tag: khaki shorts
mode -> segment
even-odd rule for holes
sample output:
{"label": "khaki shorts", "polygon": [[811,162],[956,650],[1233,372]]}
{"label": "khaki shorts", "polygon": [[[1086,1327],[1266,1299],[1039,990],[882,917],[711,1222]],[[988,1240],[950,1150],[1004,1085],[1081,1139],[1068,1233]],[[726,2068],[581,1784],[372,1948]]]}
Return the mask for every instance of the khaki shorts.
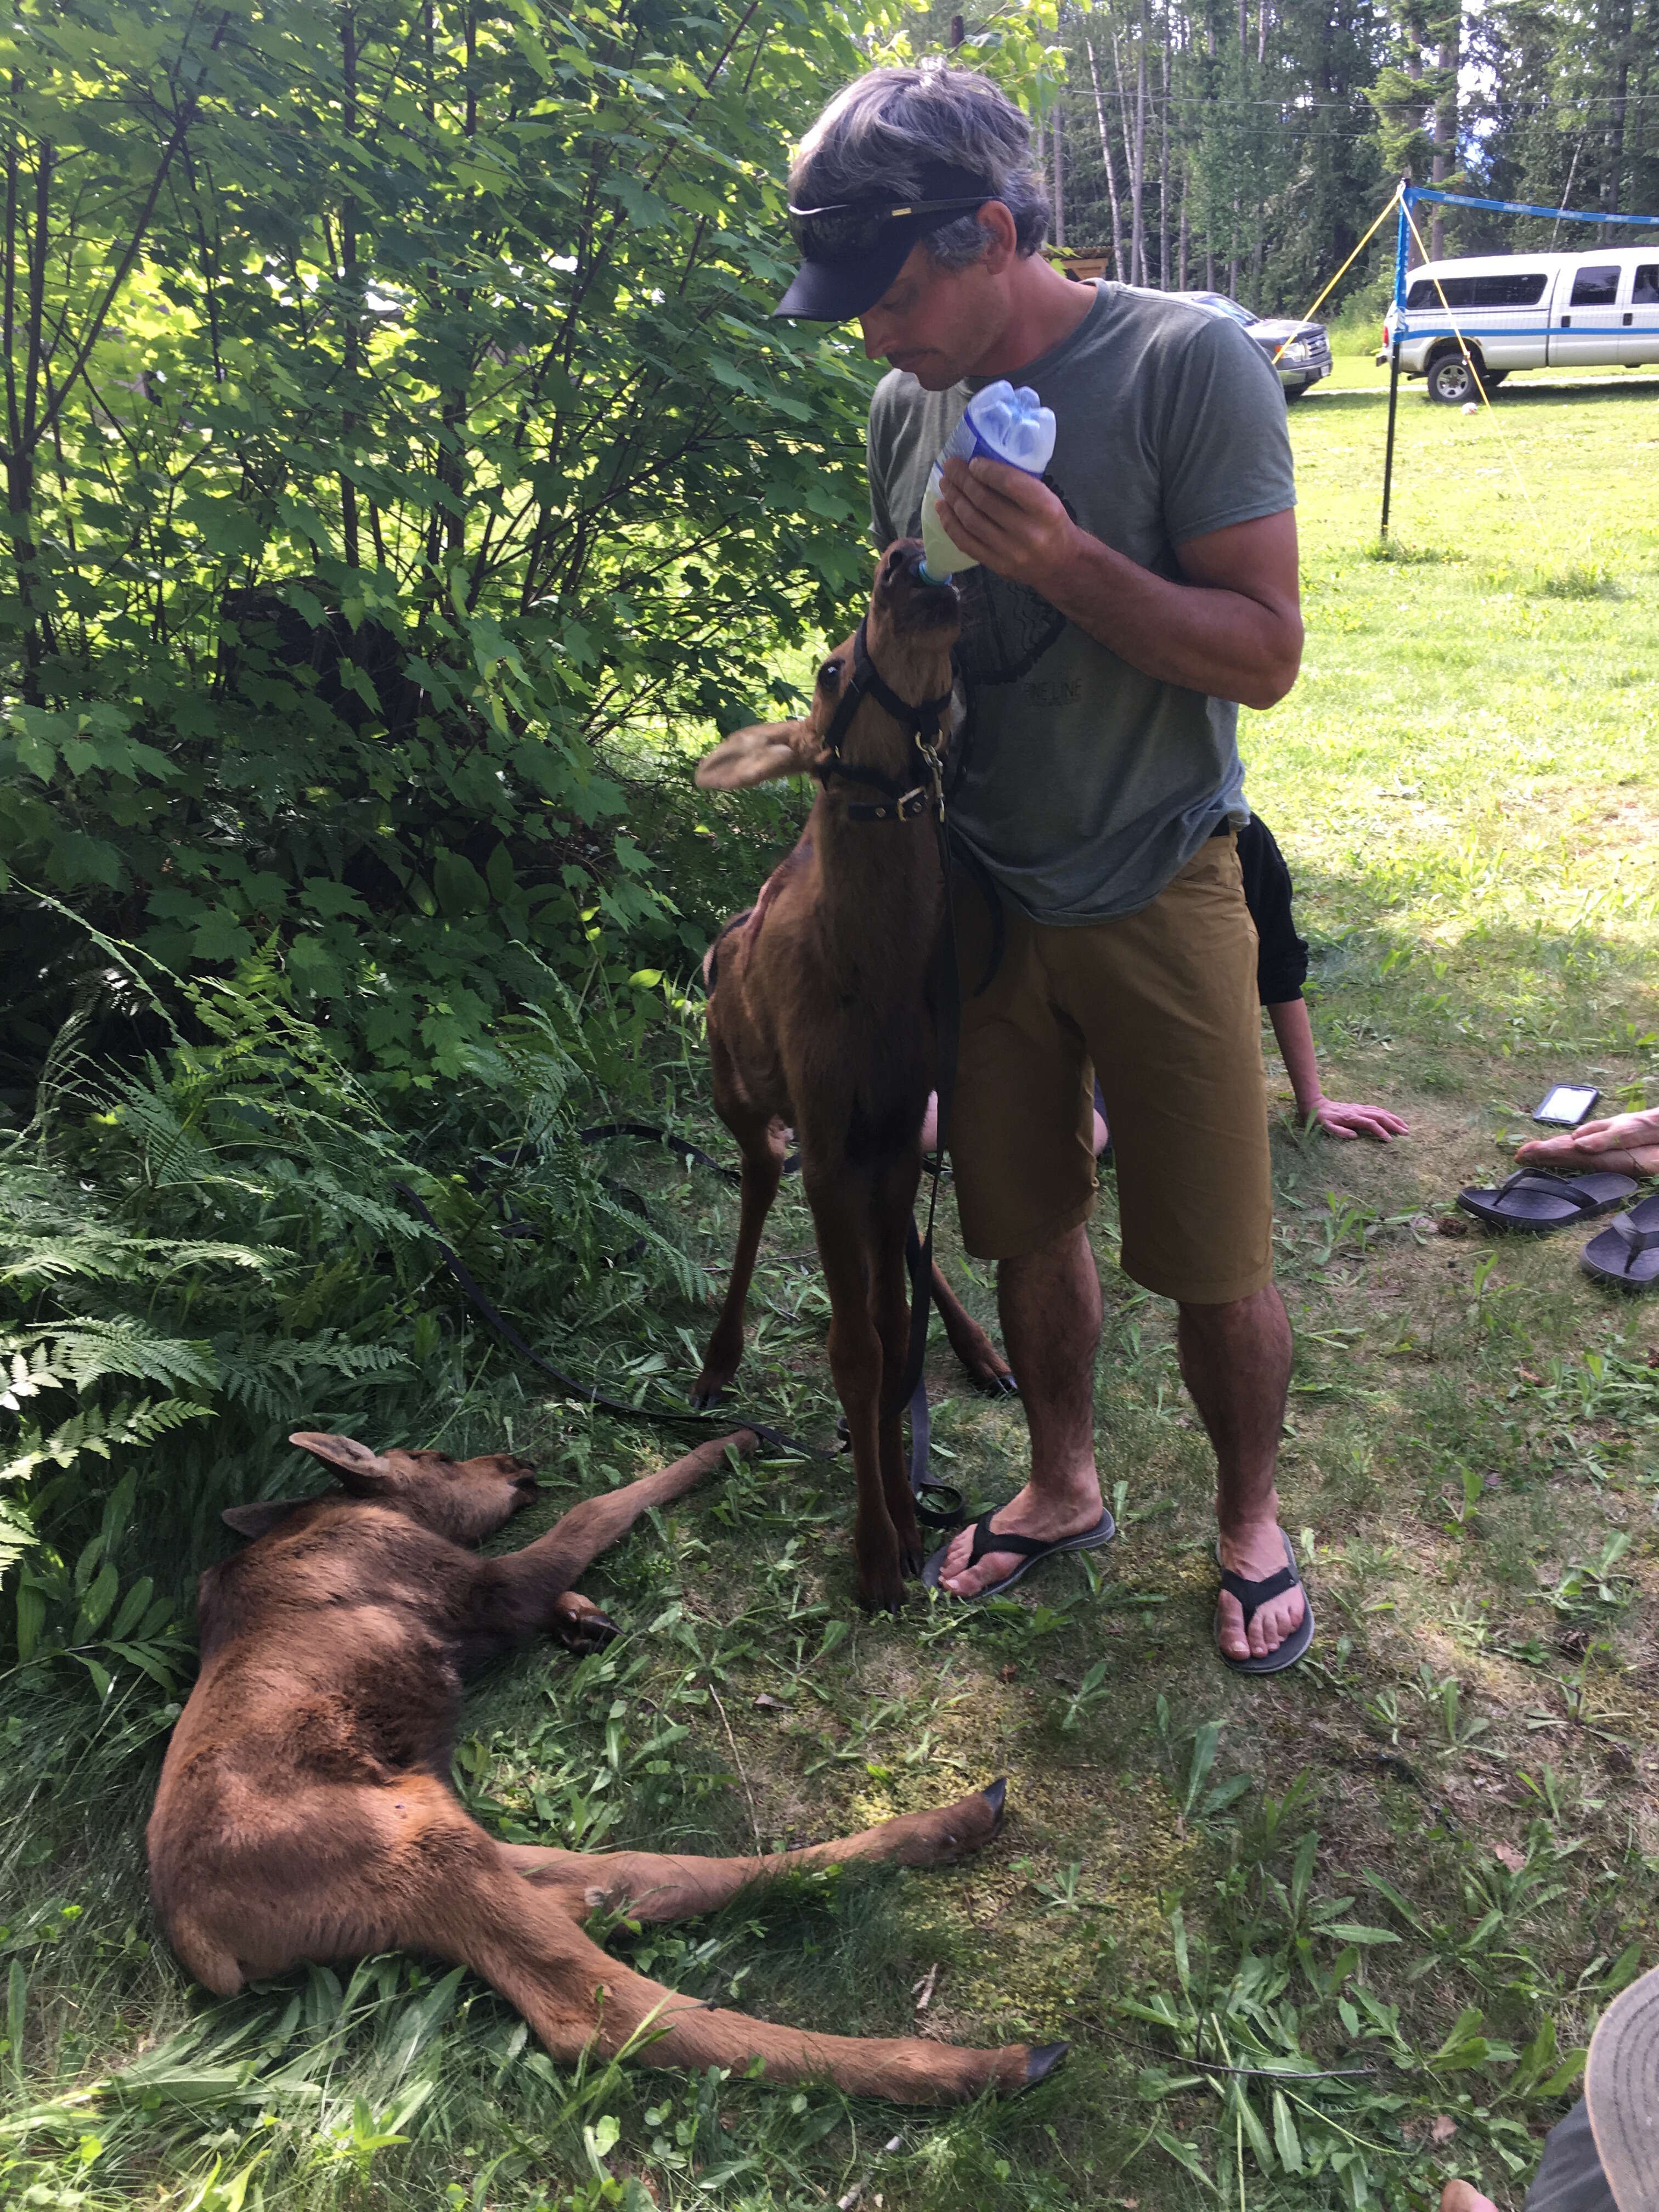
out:
{"label": "khaki shorts", "polygon": [[955,896],[963,997],[962,1036],[950,1143],[963,1238],[970,1254],[994,1260],[1037,1250],[1087,1219],[1098,1187],[1091,1147],[1093,1077],[1099,1077],[1117,1164],[1123,1270],[1150,1291],[1191,1304],[1223,1304],[1250,1295],[1271,1281],[1272,1192],[1254,927],[1246,907],[1233,835],[1213,836],[1146,908],[1102,923],[1071,928],[1036,924],[1005,896],[1003,956],[993,981],[975,997],[994,939],[987,900],[970,876],[957,872]]}

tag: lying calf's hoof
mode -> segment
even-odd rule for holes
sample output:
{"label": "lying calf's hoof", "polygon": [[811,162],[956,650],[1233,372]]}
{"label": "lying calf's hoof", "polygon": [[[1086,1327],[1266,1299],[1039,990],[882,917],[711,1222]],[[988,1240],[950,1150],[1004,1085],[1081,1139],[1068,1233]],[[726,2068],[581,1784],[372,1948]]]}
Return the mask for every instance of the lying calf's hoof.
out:
{"label": "lying calf's hoof", "polygon": [[1063,2062],[1069,2050],[1069,2044],[1065,2041],[1058,2041],[1043,2045],[1030,2047],[1028,2056],[1024,2087],[1030,2087],[1045,2080]]}
{"label": "lying calf's hoof", "polygon": [[992,1812],[994,1825],[992,1832],[994,1835],[999,1832],[1003,1823],[1007,1785],[1006,1778],[1000,1778],[981,1793]]}

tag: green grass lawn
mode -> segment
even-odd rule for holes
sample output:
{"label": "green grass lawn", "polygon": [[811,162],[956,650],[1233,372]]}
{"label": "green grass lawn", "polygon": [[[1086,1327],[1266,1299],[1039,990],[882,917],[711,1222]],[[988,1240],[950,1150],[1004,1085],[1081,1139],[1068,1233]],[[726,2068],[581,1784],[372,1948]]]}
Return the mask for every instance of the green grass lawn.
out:
{"label": "green grass lawn", "polygon": [[[488,1990],[406,1958],[295,1976],[221,2005],[189,1989],[149,1919],[139,1848],[156,1754],[53,1765],[51,1705],[12,1723],[8,1758],[38,1778],[40,1845],[3,1906],[9,2044],[0,2054],[14,2200],[57,2212],[131,2203],[228,2212],[244,2206],[902,2208],[1427,2207],[1455,2172],[1516,2206],[1599,2007],[1659,1949],[1658,1306],[1607,1296],[1577,1269],[1583,1232],[1497,1243],[1447,1214],[1460,1184],[1496,1179],[1547,1085],[1588,1079],[1618,1103],[1659,1099],[1654,956],[1659,929],[1659,377],[1516,378],[1475,417],[1402,390],[1391,557],[1375,557],[1385,402],[1381,374],[1349,360],[1295,411],[1309,640],[1302,682],[1273,715],[1245,717],[1251,792],[1292,863],[1328,1092],[1395,1106],[1413,1133],[1385,1149],[1276,1131],[1280,1274],[1298,1337],[1282,1490],[1321,1620],[1313,1659],[1286,1677],[1245,1682],[1214,1659],[1210,1456],[1175,1371],[1170,1311],[1118,1273],[1110,1179],[1095,1225],[1109,1313],[1097,1400],[1100,1461],[1122,1532],[1110,1553],[1044,1569],[1006,1602],[866,1621],[851,1599],[848,1479],[817,1465],[749,1466],[624,1545],[587,1579],[629,1633],[580,1667],[549,1649],[497,1671],[471,1698],[458,1771],[480,1819],[514,1838],[728,1849],[836,1832],[1009,1775],[1011,1820],[984,1858],[951,1871],[811,1880],[697,1925],[614,1939],[678,1989],[825,2030],[1073,2039],[1069,2066],[1028,2099],[950,2113],[904,2112],[753,2082],[551,2065]],[[811,1437],[833,1425],[809,1218],[792,1197],[771,1222],[741,1394]],[[537,1518],[663,1455],[651,1438],[536,1401],[528,1379],[483,1389],[456,1410],[446,1445],[538,1447],[551,1493]],[[931,1358],[939,1470],[989,1503],[1021,1480],[1021,1416],[971,1396],[937,1334]],[[643,1313],[633,1340],[561,1348],[611,1376],[692,1373],[706,1312]],[[622,1172],[659,1194],[712,1267],[729,1253],[735,1211],[722,1188],[630,1154]],[[696,1059],[666,1073],[688,1125],[717,1146]],[[988,1319],[992,1293],[952,1247],[949,1267]]]}

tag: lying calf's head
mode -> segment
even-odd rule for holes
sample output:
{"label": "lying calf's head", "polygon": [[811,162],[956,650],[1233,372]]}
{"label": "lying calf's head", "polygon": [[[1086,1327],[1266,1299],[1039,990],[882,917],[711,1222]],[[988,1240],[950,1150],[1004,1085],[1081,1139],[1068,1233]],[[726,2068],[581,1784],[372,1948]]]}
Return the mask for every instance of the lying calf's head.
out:
{"label": "lying calf's head", "polygon": [[[350,1496],[392,1508],[439,1534],[459,1542],[477,1541],[502,1526],[538,1490],[530,1462],[511,1455],[489,1455],[455,1462],[436,1451],[394,1449],[383,1455],[348,1437],[301,1431],[291,1435],[289,1442],[323,1461]],[[295,1500],[278,1500],[228,1509],[222,1517],[237,1532],[252,1539],[264,1534],[294,1508]]]}

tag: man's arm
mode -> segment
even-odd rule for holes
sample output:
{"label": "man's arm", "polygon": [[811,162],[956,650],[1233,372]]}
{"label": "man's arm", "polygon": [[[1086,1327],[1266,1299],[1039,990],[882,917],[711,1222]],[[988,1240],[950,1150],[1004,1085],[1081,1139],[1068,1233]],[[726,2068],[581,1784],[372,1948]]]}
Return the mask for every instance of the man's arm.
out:
{"label": "man's arm", "polygon": [[1115,552],[1073,522],[1060,501],[1040,480],[981,456],[969,463],[947,463],[939,513],[951,541],[1000,576],[1027,584],[1093,638],[1153,678],[1263,710],[1287,695],[1297,673],[1303,642],[1295,518],[1291,509],[1191,538],[1176,548],[1184,581],[1165,580]]}

